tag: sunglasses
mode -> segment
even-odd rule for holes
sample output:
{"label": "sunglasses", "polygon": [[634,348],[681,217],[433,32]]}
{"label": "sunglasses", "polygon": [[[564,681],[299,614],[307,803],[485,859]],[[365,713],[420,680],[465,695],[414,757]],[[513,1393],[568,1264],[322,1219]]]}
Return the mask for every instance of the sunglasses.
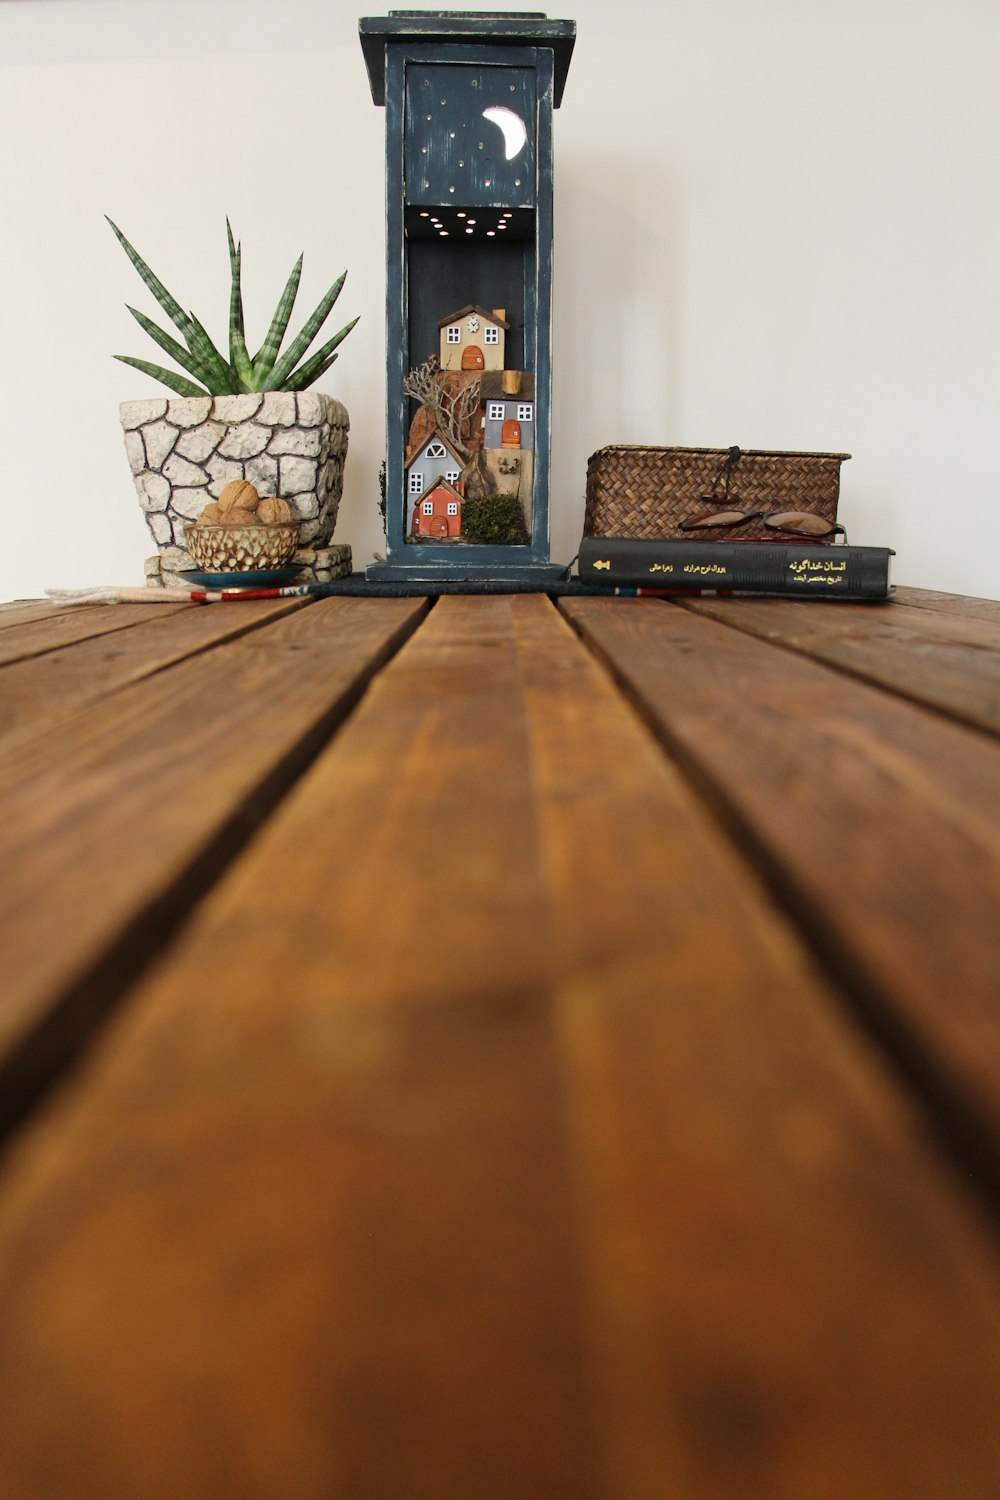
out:
{"label": "sunglasses", "polygon": [[[841,524],[829,521],[811,512],[793,511],[775,511],[726,509],[709,515],[686,520],[680,523],[680,530],[688,531],[735,530],[756,519],[761,519],[766,528],[783,533],[792,534],[806,538],[822,538],[843,535],[846,543],[846,530]],[[702,496],[703,500],[709,504],[714,500],[712,496]]]}

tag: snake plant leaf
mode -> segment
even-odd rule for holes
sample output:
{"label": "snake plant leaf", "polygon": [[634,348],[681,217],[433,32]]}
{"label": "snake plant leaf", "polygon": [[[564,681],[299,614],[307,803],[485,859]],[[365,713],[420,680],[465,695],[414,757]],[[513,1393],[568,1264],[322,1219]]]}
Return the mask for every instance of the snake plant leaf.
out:
{"label": "snake plant leaf", "polygon": [[237,373],[239,390],[252,390],[253,368],[245,342],[245,329],[241,285],[241,246],[236,243],[227,217],[226,223],[232,281],[230,303],[229,347],[230,365]]}
{"label": "snake plant leaf", "polygon": [[288,349],[279,357],[280,347],[288,327],[300,281],[304,257],[300,255],[288,279],[263,344],[252,360],[247,349],[241,279],[241,245],[236,241],[228,217],[226,223],[231,276],[228,363],[192,310],[185,311],[109,217],[109,224],[143,282],[182,335],[187,349],[135,308],[128,308],[145,332],[184,369],[203,383],[202,387],[164,367],[126,356],[115,356],[184,395],[220,395],[245,391],[302,390],[334,363],[336,348],[356,324],[356,318],[307,360],[304,355],[328,315],[344,284],[346,272],[332,285]]}
{"label": "snake plant leaf", "polygon": [[189,316],[138,253],[111,219],[105,216],[110,226],[142,280],[159,304],[181,332],[190,348],[194,351],[192,340],[194,330]]}
{"label": "snake plant leaf", "polygon": [[182,333],[186,334],[187,316],[177,301],[156,276],[120,230],[105,214],[106,219],[142,280],[160,305]]}
{"label": "snake plant leaf", "polygon": [[356,317],[351,321],[292,373],[285,382],[285,389],[296,391],[305,389],[322,375],[330,367],[337,357],[335,351],[360,319]]}
{"label": "snake plant leaf", "polygon": [[327,370],[338,357],[337,353],[333,352],[328,358],[317,366],[314,357],[290,376],[284,383],[284,389],[290,392],[303,391]]}
{"label": "snake plant leaf", "polygon": [[147,334],[168,354],[190,374],[202,381],[207,393],[210,373],[199,359],[139,310],[127,305],[128,310]]}
{"label": "snake plant leaf", "polygon": [[280,390],[304,354],[325,320],[337,299],[346,279],[346,270],[329,289],[313,313],[307,320],[299,334],[275,365],[262,388],[266,390]]}
{"label": "snake plant leaf", "polygon": [[189,316],[193,337],[187,341],[193,352],[200,356],[213,372],[215,384],[211,387],[213,394],[229,394],[235,390],[236,375],[215,346],[198,318],[191,312]]}
{"label": "snake plant leaf", "polygon": [[304,256],[300,255],[288,278],[263,344],[253,359],[255,389],[274,389],[266,383],[274,364],[289,321],[300,281]]}
{"label": "snake plant leaf", "polygon": [[197,319],[184,310],[109,217],[105,216],[109,224],[144,283],[160,305],[182,333],[190,350],[216,373],[210,388],[213,394],[225,393],[227,385],[234,377]]}
{"label": "snake plant leaf", "polygon": [[232,286],[230,304],[230,334],[236,332],[245,336],[244,316],[241,289],[241,246],[235,242],[228,216],[226,224],[231,272]]}
{"label": "snake plant leaf", "polygon": [[236,379],[234,383],[234,389],[242,392],[249,392],[255,390],[254,379],[254,369],[242,333],[231,334],[231,368],[235,370]]}
{"label": "snake plant leaf", "polygon": [[123,362],[158,380],[182,396],[202,396],[206,393],[203,388],[177,373],[143,360],[128,356],[115,355],[114,358]]}

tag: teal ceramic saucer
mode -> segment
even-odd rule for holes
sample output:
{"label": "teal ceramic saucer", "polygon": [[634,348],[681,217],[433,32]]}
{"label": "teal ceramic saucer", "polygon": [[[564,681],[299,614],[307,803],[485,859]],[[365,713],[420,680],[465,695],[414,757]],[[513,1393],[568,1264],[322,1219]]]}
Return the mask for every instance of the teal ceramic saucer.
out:
{"label": "teal ceramic saucer", "polygon": [[302,567],[290,567],[279,569],[214,573],[195,570],[184,570],[179,576],[198,587],[213,589],[248,588],[274,587],[293,581],[301,575]]}

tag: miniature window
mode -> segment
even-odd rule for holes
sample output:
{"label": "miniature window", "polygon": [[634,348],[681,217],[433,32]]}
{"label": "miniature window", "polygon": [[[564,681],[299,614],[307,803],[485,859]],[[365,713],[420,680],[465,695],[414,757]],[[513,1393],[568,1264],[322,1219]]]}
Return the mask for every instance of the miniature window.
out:
{"label": "miniature window", "polygon": [[531,403],[523,403],[518,405],[517,412],[517,419],[520,421],[531,421],[533,408]]}
{"label": "miniature window", "polygon": [[409,493],[412,495],[418,495],[422,493],[424,484],[424,476],[419,472],[411,472],[409,476]]}
{"label": "miniature window", "polygon": [[429,458],[442,458],[446,457],[446,450],[443,444],[439,442],[433,442],[427,446],[425,456]]}
{"label": "miniature window", "polygon": [[457,502],[448,502],[447,507],[447,512],[448,516],[457,516],[459,512],[459,507]]}
{"label": "miniature window", "polygon": [[505,407],[503,402],[489,402],[487,414],[490,420],[503,420],[505,415]]}
{"label": "miniature window", "polygon": [[432,516],[434,512],[434,508],[433,501],[424,501],[422,504],[422,511],[425,516]]}
{"label": "miniature window", "polygon": [[499,329],[495,327],[487,326],[484,333],[484,342],[488,345],[497,345],[499,342]]}
{"label": "miniature window", "polygon": [[461,340],[461,330],[459,324],[447,326],[447,342],[450,344],[458,344]]}
{"label": "miniature window", "polygon": [[459,470],[452,469],[447,471],[446,471],[444,476],[447,482],[453,485],[457,483],[460,477],[460,473]]}

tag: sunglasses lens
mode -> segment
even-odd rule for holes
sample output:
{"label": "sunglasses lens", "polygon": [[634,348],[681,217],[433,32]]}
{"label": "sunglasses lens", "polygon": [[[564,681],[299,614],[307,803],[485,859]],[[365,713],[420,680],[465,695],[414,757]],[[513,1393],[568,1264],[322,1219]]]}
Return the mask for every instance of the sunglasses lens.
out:
{"label": "sunglasses lens", "polygon": [[815,514],[804,512],[789,512],[769,515],[764,523],[770,528],[785,531],[791,531],[808,536],[823,536],[831,534],[837,529],[834,524]]}
{"label": "sunglasses lens", "polygon": [[752,518],[751,514],[743,511],[731,510],[716,513],[708,516],[687,520],[681,523],[681,529],[686,531],[702,529],[730,528],[741,525]]}

